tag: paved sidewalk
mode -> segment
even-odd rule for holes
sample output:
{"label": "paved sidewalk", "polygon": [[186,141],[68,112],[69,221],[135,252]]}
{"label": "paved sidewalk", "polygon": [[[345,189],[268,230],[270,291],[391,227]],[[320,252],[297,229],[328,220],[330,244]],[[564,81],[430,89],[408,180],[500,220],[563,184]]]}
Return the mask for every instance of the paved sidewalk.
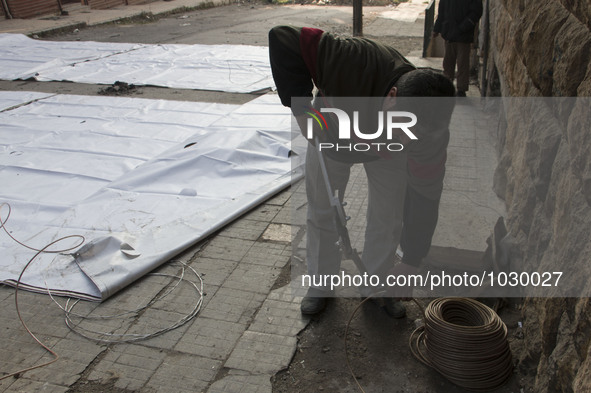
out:
{"label": "paved sidewalk", "polygon": [[[64,322],[65,314],[49,296],[18,291],[18,308],[24,321],[33,333],[60,357],[52,364],[0,381],[0,392],[86,392],[90,391],[129,392],[271,392],[271,376],[289,365],[296,347],[297,333],[308,324],[299,311],[300,297],[292,293],[289,286],[273,289],[284,268],[288,267],[291,255],[290,236],[285,233],[291,223],[289,191],[284,191],[228,226],[202,245],[176,258],[203,275],[204,292],[202,308],[197,317],[175,329],[151,338],[131,343],[117,342],[138,336],[149,335],[167,328],[190,313],[195,304],[201,299],[193,286],[184,284],[197,281],[186,272],[186,280],[174,287],[181,270],[177,264],[165,265],[156,272],[166,277],[149,275],[102,304],[81,303],[73,310],[85,318],[72,317],[74,329],[70,330]],[[69,15],[51,18],[45,17],[28,20],[0,20],[0,32],[41,35],[49,31],[95,25],[147,13],[164,14],[179,9],[199,8],[206,1],[196,0],[155,1],[139,6],[122,6],[108,10],[92,10],[76,4],[65,5]],[[46,362],[53,358],[28,335],[18,318],[13,287],[0,286],[0,311],[2,315],[0,341],[4,349],[0,355],[0,376]],[[121,315],[160,297],[163,290],[175,287],[165,299],[137,313]],[[80,334],[105,341],[98,342],[83,338]],[[99,319],[92,318],[114,315],[118,317]],[[58,303],[65,307],[65,300],[57,298]]]}
{"label": "paved sidewalk", "polygon": [[[299,298],[290,292],[290,286],[271,290],[290,258],[291,250],[284,228],[290,224],[289,193],[283,192],[234,222],[199,248],[177,258],[203,275],[205,293],[202,310],[197,317],[178,328],[152,338],[132,343],[116,343],[122,339],[129,339],[131,334],[148,335],[167,327],[189,313],[200,297],[193,287],[182,282],[165,299],[138,313],[103,319],[90,319],[99,316],[118,315],[148,303],[176,282],[180,269],[176,264],[165,265],[157,272],[168,276],[148,276],[101,304],[83,302],[72,311],[84,318],[72,317],[75,333],[65,326],[64,313],[48,296],[18,291],[18,302],[21,315],[33,333],[61,357],[54,364],[0,381],[0,392],[51,392],[120,391],[165,392],[271,392],[270,377],[289,364],[296,347],[296,335],[306,324],[299,311]],[[16,314],[14,289],[0,286],[0,308],[2,315],[0,340],[4,349],[0,355],[0,368],[4,374],[49,361],[50,356],[27,334]],[[107,342],[101,343],[82,338],[78,333]],[[194,283],[195,279],[186,271],[185,278]],[[65,306],[65,300],[57,298],[58,302]]]}
{"label": "paved sidewalk", "polygon": [[0,19],[0,33],[18,33],[28,35],[41,35],[55,30],[79,28],[107,23],[126,18],[131,18],[145,14],[160,15],[182,10],[187,11],[200,8],[228,4],[227,0],[173,0],[167,1],[160,0],[150,3],[138,5],[123,5],[104,10],[98,10],[76,3],[63,4],[63,8],[68,14],[63,16],[53,15],[43,15],[36,18],[26,19]]}
{"label": "paved sidewalk", "polygon": [[[0,392],[159,392],[258,393],[271,392],[271,377],[289,364],[296,349],[297,335],[309,323],[299,312],[301,294],[293,293],[291,286],[280,286],[289,276],[289,265],[292,253],[291,232],[301,234],[303,230],[299,221],[293,227],[292,206],[300,207],[303,202],[300,188],[280,193],[234,222],[202,244],[176,258],[203,275],[204,287],[203,306],[197,317],[168,332],[132,343],[122,343],[120,334],[127,334],[126,338],[148,335],[171,326],[187,315],[201,298],[195,287],[187,284],[196,280],[186,271],[186,281],[177,281],[181,270],[178,264],[168,264],[157,271],[165,276],[148,276],[101,304],[81,303],[73,310],[83,317],[72,316],[73,331],[64,324],[64,313],[49,296],[18,291],[18,303],[21,316],[34,334],[61,357],[53,364],[0,381]],[[448,174],[442,209],[441,225],[436,236],[436,245],[453,245],[461,249],[484,250],[485,244],[478,243],[488,235],[503,206],[492,195],[489,182],[497,162],[490,135],[483,131],[485,119],[472,115],[479,110],[477,105],[459,107],[456,120],[460,126],[450,142]],[[52,19],[0,20],[0,31],[33,35],[80,24],[93,25],[148,12],[159,14],[185,7],[198,8],[204,1],[188,0],[156,1],[140,6],[122,6],[112,10],[90,11],[81,5],[66,5],[69,15]],[[4,349],[0,355],[0,376],[50,360],[51,356],[29,336],[20,322],[16,310],[14,289],[2,286],[0,290],[0,343]],[[348,213],[354,216],[350,226],[355,246],[361,248],[365,202],[365,179],[360,165],[351,176]],[[415,35],[421,22],[421,7],[413,0],[411,13],[378,18],[365,31],[377,34],[380,24],[402,22]],[[131,315],[120,315],[159,298],[171,287],[171,293],[162,301]],[[439,67],[440,60],[414,58],[410,60]],[[104,343],[81,337],[79,333],[102,338]],[[293,242],[299,255],[305,244]],[[93,319],[91,317],[115,315],[119,317]],[[66,299],[55,299],[64,307]]]}
{"label": "paved sidewalk", "polygon": [[[271,376],[289,364],[296,347],[296,335],[306,324],[299,311],[299,299],[288,286],[272,290],[284,267],[289,263],[291,252],[289,237],[284,234],[290,223],[289,191],[276,196],[227,227],[200,247],[177,258],[203,275],[205,293],[202,310],[197,317],[175,329],[155,337],[131,343],[117,343],[122,339],[151,334],[169,326],[189,313],[200,297],[193,287],[182,282],[163,301],[156,303],[140,313],[121,315],[157,298],[175,283],[180,272],[178,264],[165,265],[156,272],[167,276],[148,276],[101,304],[83,302],[72,311],[84,317],[72,317],[74,330],[65,326],[64,313],[49,296],[18,291],[18,302],[21,316],[34,334],[61,357],[53,364],[0,381],[0,392],[57,392],[116,391],[167,392],[271,392]],[[0,308],[2,315],[0,340],[4,349],[0,355],[2,373],[14,372],[52,359],[27,333],[19,321],[15,306],[15,290],[8,287],[0,287]],[[187,271],[184,277],[191,282],[198,281]],[[102,343],[83,338],[79,334],[106,341]],[[92,317],[113,315],[119,316],[97,320]],[[58,302],[65,306],[65,300],[57,298]]]}
{"label": "paved sidewalk", "polygon": [[381,13],[378,19],[369,26],[363,30],[365,34],[378,35],[384,31],[388,31],[389,35],[400,37],[423,37],[424,33],[424,13],[427,3],[425,0],[409,0],[400,4],[388,11]]}

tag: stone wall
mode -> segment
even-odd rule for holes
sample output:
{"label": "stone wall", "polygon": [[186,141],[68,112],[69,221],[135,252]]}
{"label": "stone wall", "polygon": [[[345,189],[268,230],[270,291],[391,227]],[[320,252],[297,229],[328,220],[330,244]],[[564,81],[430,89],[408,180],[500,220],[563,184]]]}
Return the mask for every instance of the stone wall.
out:
{"label": "stone wall", "polygon": [[[560,266],[567,274],[580,276],[582,286],[590,287],[585,280],[591,273],[591,125],[588,120],[591,106],[578,100],[578,105],[551,105],[528,114],[511,106],[505,107],[505,120],[499,130],[499,164],[495,176],[495,191],[507,203],[507,226],[517,245],[515,254],[526,266],[543,270],[545,266]],[[490,28],[486,63],[490,69],[485,75],[498,75],[501,95],[507,97],[529,97],[552,96],[556,97],[591,96],[591,0],[488,0]],[[552,392],[591,392],[591,303],[589,298],[526,298],[523,308],[524,338],[516,341],[513,349],[520,372],[528,377],[528,391],[539,393]],[[532,121],[522,121],[525,115]]]}

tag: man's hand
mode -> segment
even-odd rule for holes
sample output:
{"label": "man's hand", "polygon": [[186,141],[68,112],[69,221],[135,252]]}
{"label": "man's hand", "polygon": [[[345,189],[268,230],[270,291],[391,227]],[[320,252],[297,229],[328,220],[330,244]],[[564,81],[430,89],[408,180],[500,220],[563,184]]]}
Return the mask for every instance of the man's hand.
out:
{"label": "man's hand", "polygon": [[439,36],[439,33],[437,32],[433,32],[432,34],[432,38],[435,38]]}

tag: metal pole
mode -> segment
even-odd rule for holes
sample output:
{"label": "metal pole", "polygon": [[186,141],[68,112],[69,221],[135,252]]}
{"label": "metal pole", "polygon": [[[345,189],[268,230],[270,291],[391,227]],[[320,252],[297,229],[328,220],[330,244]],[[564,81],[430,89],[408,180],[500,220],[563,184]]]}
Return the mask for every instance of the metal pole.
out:
{"label": "metal pole", "polygon": [[13,19],[13,17],[11,13],[7,3],[6,0],[2,0],[2,5],[4,9],[7,19]]}
{"label": "metal pole", "polygon": [[481,96],[488,96],[489,79],[488,81],[489,75],[488,69],[489,49],[490,22],[489,19],[490,16],[489,11],[489,0],[485,0],[484,17],[482,21],[482,46],[480,49],[483,56],[482,72],[480,76],[481,80]]}
{"label": "metal pole", "polygon": [[432,39],[432,34],[434,25],[435,13],[435,0],[431,0],[427,7],[425,11],[424,33],[423,46],[423,52],[422,57],[426,57],[432,54],[428,53],[427,54],[429,45]]}
{"label": "metal pole", "polygon": [[353,0],[353,35],[356,36],[361,36],[363,35],[362,26],[362,0]]}

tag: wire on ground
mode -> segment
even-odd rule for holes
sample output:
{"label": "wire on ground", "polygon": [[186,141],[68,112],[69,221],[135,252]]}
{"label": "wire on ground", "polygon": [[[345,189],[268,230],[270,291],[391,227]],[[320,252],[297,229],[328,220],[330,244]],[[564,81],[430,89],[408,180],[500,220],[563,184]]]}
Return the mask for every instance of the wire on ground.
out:
{"label": "wire on ground", "polygon": [[[18,300],[19,287],[21,282],[22,277],[27,269],[37,257],[42,253],[63,253],[74,249],[83,244],[85,240],[83,236],[77,235],[72,235],[63,237],[56,240],[39,249],[27,245],[14,238],[7,228],[6,224],[10,218],[11,210],[10,204],[2,203],[0,206],[0,213],[3,207],[7,207],[8,211],[7,215],[5,219],[0,218],[0,228],[14,241],[20,245],[36,252],[28,261],[21,271],[15,285],[15,306],[19,321],[30,336],[42,347],[53,356],[52,360],[11,373],[0,377],[0,381],[13,376],[16,377],[25,372],[49,365],[55,362],[59,359],[59,355],[36,337],[24,321],[20,312]],[[67,239],[78,239],[79,241],[73,246],[64,249],[50,250],[54,245]]]}
{"label": "wire on ground", "polygon": [[[181,273],[177,275],[161,273],[150,273],[149,276],[154,276],[169,277],[174,280],[171,287],[152,299],[145,305],[135,309],[112,315],[82,315],[74,312],[74,307],[78,304],[79,300],[72,302],[69,298],[64,307],[52,297],[54,301],[63,311],[65,315],[65,322],[69,329],[75,333],[87,339],[101,344],[124,343],[130,343],[149,339],[160,335],[175,329],[185,324],[197,316],[202,307],[204,294],[202,277],[191,267],[181,261],[172,261],[181,265]],[[127,318],[135,319],[140,316],[147,310],[173,293],[182,282],[189,284],[195,291],[196,295],[196,300],[193,304],[193,308],[187,313],[183,315],[176,321],[172,323],[168,326],[149,333],[142,334],[132,333],[119,333],[100,331],[89,328],[82,327],[79,321],[98,320],[103,320]],[[196,281],[192,281],[185,277],[185,273],[188,269],[196,278]],[[78,323],[73,320],[78,318]]]}
{"label": "wire on ground", "polygon": [[506,383],[513,371],[512,357],[507,339],[507,327],[493,309],[475,300],[468,298],[448,298],[434,299],[426,308],[424,314],[424,325],[418,328],[411,334],[409,342],[412,353],[418,360],[437,371],[449,380],[459,386],[472,391],[481,392],[494,390]]}
{"label": "wire on ground", "polygon": [[[66,301],[66,305],[62,306],[54,297],[48,288],[47,292],[52,300],[61,308],[65,315],[65,322],[70,330],[92,341],[103,344],[118,343],[129,343],[148,339],[162,334],[182,326],[197,316],[202,307],[204,294],[202,277],[191,267],[180,261],[175,261],[182,266],[180,275],[175,275],[163,273],[150,273],[151,276],[169,277],[175,279],[171,286],[149,301],[143,306],[114,315],[83,315],[77,314],[73,310],[79,300],[72,302],[70,298]],[[167,327],[158,330],[151,333],[141,334],[130,333],[118,334],[110,332],[102,332],[84,328],[73,322],[73,318],[84,320],[108,319],[119,318],[126,316],[137,317],[156,303],[162,300],[172,293],[183,281],[187,283],[196,291],[197,299],[193,304],[193,309]],[[42,347],[53,356],[53,359],[38,365],[26,368],[0,377],[0,380],[20,376],[22,373],[52,364],[59,359],[59,355],[37,338],[24,321],[21,315],[18,299],[18,295],[22,278],[26,270],[41,253],[64,253],[78,248],[85,242],[85,238],[80,235],[64,236],[48,244],[42,248],[36,248],[25,244],[11,235],[6,226],[11,214],[11,206],[6,203],[0,203],[0,213],[4,207],[9,211],[4,219],[0,216],[0,228],[16,243],[26,248],[36,252],[29,260],[21,271],[15,285],[15,307],[19,320],[29,335]],[[78,239],[75,245],[62,249],[52,249],[56,244],[69,239]],[[198,281],[192,281],[184,277],[187,269],[193,273]]]}

